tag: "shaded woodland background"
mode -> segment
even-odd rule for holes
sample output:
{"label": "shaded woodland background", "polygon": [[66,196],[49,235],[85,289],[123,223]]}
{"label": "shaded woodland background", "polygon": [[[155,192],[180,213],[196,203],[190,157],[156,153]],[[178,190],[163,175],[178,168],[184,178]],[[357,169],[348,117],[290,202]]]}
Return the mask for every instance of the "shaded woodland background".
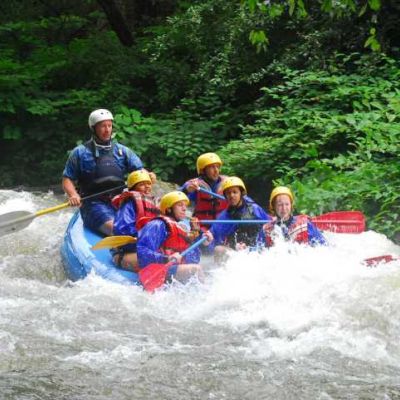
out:
{"label": "shaded woodland background", "polygon": [[264,206],[274,183],[291,185],[297,196],[297,211],[315,214],[335,210],[359,209],[367,215],[369,227],[395,238],[399,235],[400,139],[400,2],[387,0],[352,1],[250,0],[243,1],[111,0],[11,0],[0,4],[0,138],[2,153],[0,164],[0,187],[42,186],[58,184],[69,149],[90,136],[86,118],[94,108],[105,107],[115,113],[116,138],[131,147],[161,179],[180,183],[195,174],[195,159],[205,151],[217,151],[224,160],[224,173],[240,175],[249,186],[251,194]]}

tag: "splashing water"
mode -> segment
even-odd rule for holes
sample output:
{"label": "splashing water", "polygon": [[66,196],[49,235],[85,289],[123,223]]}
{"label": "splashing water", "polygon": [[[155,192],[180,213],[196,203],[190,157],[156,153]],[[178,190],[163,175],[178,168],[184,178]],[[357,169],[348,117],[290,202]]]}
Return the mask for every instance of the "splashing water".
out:
{"label": "splashing water", "polygon": [[[93,275],[76,283],[69,282],[64,275],[59,253],[62,237],[72,212],[68,209],[37,218],[25,229],[0,239],[0,287],[0,392],[3,398],[22,399],[189,399],[360,399],[400,399],[400,352],[397,342],[400,332],[400,263],[396,261],[370,268],[361,263],[365,258],[386,254],[400,255],[400,248],[384,236],[371,231],[356,235],[325,234],[330,245],[313,248],[279,242],[270,251],[233,253],[224,266],[217,266],[206,258],[207,281],[203,286],[194,282],[186,286],[177,284],[151,295],[136,287],[117,285]],[[0,214],[18,210],[38,211],[61,202],[52,194],[0,191]]]}

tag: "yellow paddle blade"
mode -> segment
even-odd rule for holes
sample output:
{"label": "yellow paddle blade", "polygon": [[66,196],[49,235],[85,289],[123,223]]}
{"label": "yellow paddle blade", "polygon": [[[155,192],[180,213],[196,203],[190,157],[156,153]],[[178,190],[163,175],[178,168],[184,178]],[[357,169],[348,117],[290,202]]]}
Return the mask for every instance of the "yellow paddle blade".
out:
{"label": "yellow paddle blade", "polygon": [[94,250],[109,248],[119,247],[130,243],[135,243],[137,240],[137,238],[130,236],[110,236],[101,240],[94,245],[91,249]]}

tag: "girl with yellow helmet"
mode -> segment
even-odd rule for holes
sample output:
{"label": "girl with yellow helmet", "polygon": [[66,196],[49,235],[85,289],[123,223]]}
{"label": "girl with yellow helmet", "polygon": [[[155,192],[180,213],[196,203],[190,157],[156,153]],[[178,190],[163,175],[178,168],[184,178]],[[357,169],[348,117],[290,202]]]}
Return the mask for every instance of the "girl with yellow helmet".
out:
{"label": "girl with yellow helmet", "polygon": [[277,186],[271,193],[269,201],[269,208],[274,217],[272,222],[265,224],[263,228],[265,233],[267,246],[269,247],[273,245],[274,237],[280,236],[287,240],[288,240],[300,243],[317,244],[326,244],[326,241],[322,234],[315,226],[306,215],[293,216],[294,196],[290,188],[283,186]]}
{"label": "girl with yellow helmet", "polygon": [[[183,258],[180,253],[187,249],[192,243],[193,237],[190,233],[190,228],[187,223],[186,211],[190,202],[186,194],[180,191],[174,191],[164,195],[161,199],[160,205],[161,215],[147,223],[140,232],[137,245],[138,253],[139,268],[144,268],[150,264],[164,264],[172,260],[176,260],[176,264],[169,268],[166,279],[174,278],[181,282],[185,282],[193,275],[197,276],[200,281],[203,281],[204,277],[202,268],[199,264],[200,258],[200,252],[198,248],[191,251]],[[208,237],[208,243],[212,241],[212,237],[210,233],[205,233]]]}
{"label": "girl with yellow helmet", "polygon": [[199,191],[200,188],[203,188],[218,195],[222,195],[221,185],[226,177],[224,175],[220,175],[220,170],[222,166],[222,162],[219,156],[215,153],[208,152],[199,156],[196,163],[198,177],[187,181],[180,189],[182,191],[187,194],[190,200],[194,205],[193,217],[194,216],[201,220],[214,220],[218,215],[222,211],[227,207],[227,202],[209,194]]}
{"label": "girl with yellow helmet", "polygon": [[256,246],[264,242],[264,235],[260,224],[233,224],[218,224],[218,220],[270,220],[271,218],[266,212],[247,195],[247,191],[242,179],[235,177],[227,177],[222,184],[222,191],[228,203],[228,208],[220,214],[211,228],[211,232],[214,238],[215,254],[217,259],[224,255],[228,248],[237,249],[243,249],[249,246]]}
{"label": "girl with yellow helmet", "polygon": [[[155,198],[152,194],[152,178],[148,171],[144,169],[140,169],[133,172],[128,176],[127,183],[128,190],[113,198],[112,204],[117,211],[114,222],[113,235],[129,235],[136,238],[140,228],[141,220],[154,218],[159,215],[160,211]],[[138,266],[136,243],[132,243],[111,250],[114,261],[119,267],[137,272]]]}

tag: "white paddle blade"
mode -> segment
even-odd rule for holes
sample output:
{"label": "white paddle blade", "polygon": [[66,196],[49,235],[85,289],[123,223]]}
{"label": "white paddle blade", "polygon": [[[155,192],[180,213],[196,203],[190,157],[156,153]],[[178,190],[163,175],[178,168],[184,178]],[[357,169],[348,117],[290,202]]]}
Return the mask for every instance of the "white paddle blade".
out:
{"label": "white paddle blade", "polygon": [[26,211],[15,211],[0,215],[0,237],[5,235],[10,234],[23,229],[29,225],[36,215],[30,212]]}

